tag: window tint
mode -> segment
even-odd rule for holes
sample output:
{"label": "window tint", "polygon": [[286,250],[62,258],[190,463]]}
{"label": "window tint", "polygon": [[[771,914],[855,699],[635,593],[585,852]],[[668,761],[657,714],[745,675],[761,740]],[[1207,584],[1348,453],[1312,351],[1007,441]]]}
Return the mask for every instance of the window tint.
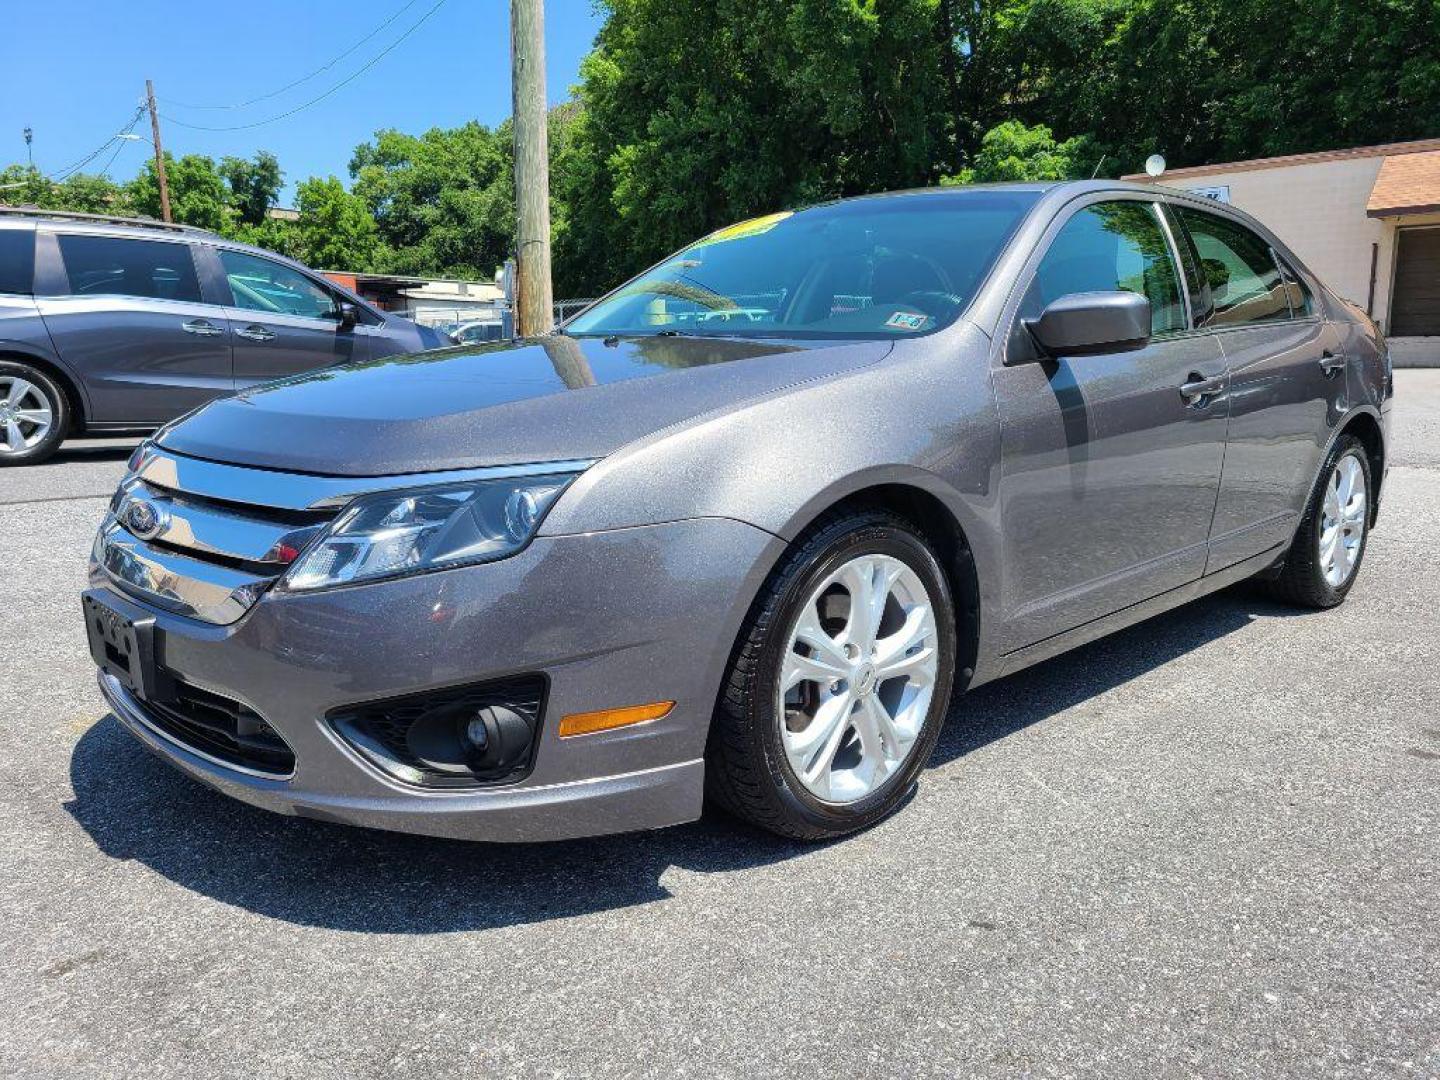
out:
{"label": "window tint", "polygon": [[240,252],[221,249],[219,255],[237,307],[272,314],[286,314],[317,318],[338,319],[338,310],[333,294],[299,272],[270,260]]}
{"label": "window tint", "polygon": [[1129,291],[1145,296],[1151,302],[1151,327],[1154,334],[1187,329],[1178,275],[1161,227],[1150,202],[1119,201],[1093,205],[1074,214],[1059,231],[1037,269],[1033,287],[1034,305],[1038,310],[1066,294],[1095,291]]}
{"label": "window tint", "polygon": [[68,277],[70,294],[78,296],[116,295],[193,302],[201,301],[200,289],[189,246],[181,243],[99,236],[60,235],[58,241]]}
{"label": "window tint", "polygon": [[0,229],[0,293],[21,294],[31,294],[33,290],[33,277],[35,234],[32,229]]}
{"label": "window tint", "polygon": [[1176,206],[1177,213],[1186,227],[1199,259],[1203,289],[1208,289],[1214,310],[1201,325],[1224,326],[1289,319],[1291,312],[1286,289],[1268,243],[1245,227],[1224,218],[1184,206]]}

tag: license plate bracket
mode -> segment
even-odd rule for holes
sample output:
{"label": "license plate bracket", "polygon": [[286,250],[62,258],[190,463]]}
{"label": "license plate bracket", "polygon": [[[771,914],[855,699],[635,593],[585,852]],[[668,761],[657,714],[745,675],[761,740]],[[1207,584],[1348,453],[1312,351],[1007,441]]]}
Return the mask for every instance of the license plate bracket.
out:
{"label": "license plate bracket", "polygon": [[92,657],[101,670],[115,678],[133,694],[147,701],[164,701],[173,696],[173,681],[157,660],[155,616],[144,609],[97,589],[90,589],[81,595],[89,646]]}

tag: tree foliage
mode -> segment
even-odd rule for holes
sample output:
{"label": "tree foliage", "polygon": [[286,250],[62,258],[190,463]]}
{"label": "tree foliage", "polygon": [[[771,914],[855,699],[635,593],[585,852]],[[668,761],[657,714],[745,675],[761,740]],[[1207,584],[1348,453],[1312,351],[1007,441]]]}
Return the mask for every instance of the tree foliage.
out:
{"label": "tree foliage", "polygon": [[[699,235],[736,219],[825,198],[914,185],[1126,173],[1157,150],[1176,166],[1440,135],[1440,4],[1435,0],[1319,0],[1293,5],[1264,0],[793,0],[782,5],[720,0],[600,0],[605,19],[570,104],[551,113],[552,214],[557,295],[592,295]],[[351,191],[333,177],[299,184],[300,221],[268,217],[284,181],[279,162],[263,151],[251,159],[182,156],[168,165],[175,217],[330,267],[447,276],[486,276],[513,251],[515,225],[511,133],[508,122],[494,129],[476,123],[414,135],[385,129],[357,148],[350,164]],[[55,184],[22,165],[0,171],[0,200],[48,207],[159,214],[158,191],[150,164],[128,185],[81,174]]]}

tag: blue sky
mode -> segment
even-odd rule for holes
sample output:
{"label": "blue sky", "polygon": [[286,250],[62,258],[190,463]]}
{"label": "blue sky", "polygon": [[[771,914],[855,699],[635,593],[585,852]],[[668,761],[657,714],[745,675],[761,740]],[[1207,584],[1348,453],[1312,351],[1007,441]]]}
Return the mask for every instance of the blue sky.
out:
{"label": "blue sky", "polygon": [[[496,125],[510,114],[508,5],[500,0],[447,0],[405,40],[347,86],[294,116],[247,130],[207,132],[180,127],[179,121],[211,126],[235,125],[268,119],[315,98],[359,69],[434,8],[436,0],[362,0],[246,0],[238,4],[167,0],[52,0],[7,6],[0,42],[0,165],[26,160],[22,128],[33,127],[35,164],[50,174],[87,155],[128,122],[151,77],[161,104],[163,142],[169,152],[247,156],[262,148],[277,154],[286,173],[286,198],[306,176],[334,174],[348,181],[347,165],[353,148],[383,127],[418,133],[432,126],[453,126],[470,119]],[[546,0],[547,88],[553,104],[565,100],[601,21],[590,0]],[[194,109],[174,103],[233,104],[264,95],[314,72],[403,10],[394,21],[333,67],[282,94],[241,109]],[[128,142],[121,148],[110,175],[129,180],[150,150],[149,142]],[[112,155],[108,150],[86,169],[98,172]],[[147,118],[135,130],[149,136]]]}

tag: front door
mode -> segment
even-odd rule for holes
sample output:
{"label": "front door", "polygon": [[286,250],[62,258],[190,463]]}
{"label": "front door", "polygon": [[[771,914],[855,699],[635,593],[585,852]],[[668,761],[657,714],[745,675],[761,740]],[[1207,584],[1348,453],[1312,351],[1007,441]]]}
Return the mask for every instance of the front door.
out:
{"label": "front door", "polygon": [[1329,433],[1347,408],[1346,360],[1339,334],[1318,313],[1310,290],[1294,270],[1282,262],[1266,240],[1233,218],[1181,204],[1171,205],[1184,242],[1188,237],[1202,280],[1202,295],[1196,306],[1196,323],[1213,330],[1226,357],[1230,380],[1228,444],[1215,513],[1207,573],[1278,548],[1292,537],[1319,469]]}
{"label": "front door", "polygon": [[227,312],[232,328],[235,385],[239,389],[269,380],[367,358],[367,338],[341,323],[338,297],[315,280],[286,265],[244,252],[220,248],[216,253],[234,302]]}
{"label": "front door", "polygon": [[91,408],[90,421],[102,425],[154,427],[232,390],[230,329],[222,306],[204,302],[189,242],[103,235],[41,233],[41,259],[54,268],[48,295],[36,296],[37,305],[59,354],[84,379]]}
{"label": "front door", "polygon": [[[1005,362],[993,372],[1003,443],[999,510],[1005,541],[1003,598],[1006,650],[1020,649],[1201,577],[1224,453],[1226,429],[1225,361],[1213,334],[1193,332],[1170,240],[1153,201],[1115,198],[1084,205],[1051,230],[1051,239],[1025,287],[1009,332]],[[1022,322],[1064,294],[1121,289],[1142,294],[1151,301],[1152,337],[1143,349],[1059,359],[1042,356]]]}

